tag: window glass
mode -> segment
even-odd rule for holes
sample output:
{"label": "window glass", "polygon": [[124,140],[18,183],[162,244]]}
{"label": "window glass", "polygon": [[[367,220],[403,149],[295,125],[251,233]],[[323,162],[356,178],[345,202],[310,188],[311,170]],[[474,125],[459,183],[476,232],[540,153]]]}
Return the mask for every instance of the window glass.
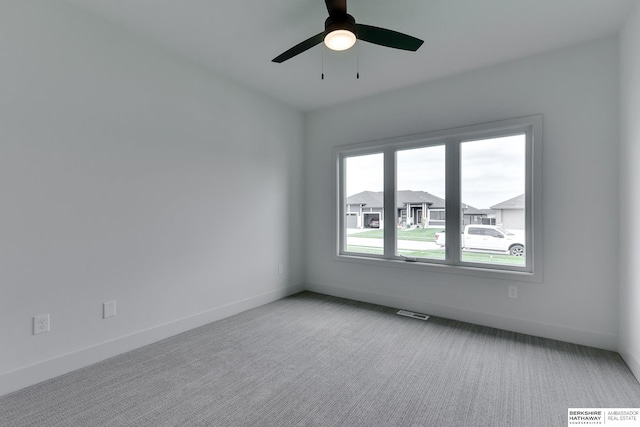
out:
{"label": "window glass", "polygon": [[484,233],[485,235],[497,238],[502,238],[505,236],[497,230],[487,228],[489,229],[485,229]]}
{"label": "window glass", "polygon": [[[526,134],[520,134],[506,137],[467,141],[460,144],[462,229],[461,244],[461,260],[465,262],[526,266],[525,216],[526,144]],[[484,225],[479,228],[470,226],[483,217],[495,219],[484,223],[496,225]]]}
{"label": "window glass", "polygon": [[446,219],[446,214],[445,210],[441,210],[431,209],[429,213],[430,213],[430,220],[433,221],[443,221],[443,223]]}
{"label": "window glass", "polygon": [[[445,237],[444,233],[445,227],[445,146],[441,145],[432,146],[396,151],[396,203],[395,210],[397,230],[396,237],[396,255],[418,258],[445,259]],[[442,233],[443,237],[438,239],[437,233]]]}
{"label": "window glass", "polygon": [[384,200],[384,192],[383,153],[374,154],[348,157],[344,159],[345,194],[344,209],[345,244],[344,251],[349,252],[368,254],[384,254],[383,228],[384,212],[383,206]]}

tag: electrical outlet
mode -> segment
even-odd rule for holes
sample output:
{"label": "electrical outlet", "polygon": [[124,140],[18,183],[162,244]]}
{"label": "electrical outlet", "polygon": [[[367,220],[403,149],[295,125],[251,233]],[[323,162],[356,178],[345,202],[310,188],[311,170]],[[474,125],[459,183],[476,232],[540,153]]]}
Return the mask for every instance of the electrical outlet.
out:
{"label": "electrical outlet", "polygon": [[33,335],[44,333],[50,331],[50,316],[47,312],[47,314],[43,314],[39,315],[33,317]]}
{"label": "electrical outlet", "polygon": [[114,300],[103,303],[103,318],[105,319],[110,317],[114,317],[116,314],[116,301]]}
{"label": "electrical outlet", "polygon": [[508,289],[508,297],[511,298],[517,298],[518,296],[518,290],[517,286],[509,286]]}
{"label": "electrical outlet", "polygon": [[281,275],[282,275],[284,270],[283,268],[283,264],[279,264],[278,267],[278,274]]}

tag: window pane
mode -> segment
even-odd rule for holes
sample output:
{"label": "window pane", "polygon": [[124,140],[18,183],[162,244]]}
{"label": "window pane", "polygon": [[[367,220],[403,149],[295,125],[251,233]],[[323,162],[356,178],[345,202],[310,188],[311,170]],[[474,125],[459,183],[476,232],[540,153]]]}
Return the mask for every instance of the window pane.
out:
{"label": "window pane", "polygon": [[513,136],[463,142],[460,147],[461,163],[461,213],[463,230],[461,260],[467,262],[521,266],[526,264],[524,253],[526,247],[525,236],[525,204],[526,136],[522,134]]}
{"label": "window pane", "polygon": [[396,223],[398,228],[396,246],[396,255],[411,257],[437,259],[445,259],[444,241],[445,219],[445,145],[439,145],[414,149],[397,151],[396,164]]}
{"label": "window pane", "polygon": [[383,203],[384,199],[383,164],[383,153],[350,157],[344,158],[345,194],[344,208],[345,216],[344,221],[345,251],[350,252],[370,254],[384,254],[383,228],[384,218]]}

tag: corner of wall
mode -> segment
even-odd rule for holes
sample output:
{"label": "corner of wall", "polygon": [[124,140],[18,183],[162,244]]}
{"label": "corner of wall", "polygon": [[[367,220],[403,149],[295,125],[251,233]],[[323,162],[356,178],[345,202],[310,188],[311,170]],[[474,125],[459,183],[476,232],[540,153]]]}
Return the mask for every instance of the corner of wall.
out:
{"label": "corner of wall", "polygon": [[640,175],[636,169],[640,160],[640,151],[637,147],[640,142],[640,123],[637,119],[640,108],[640,93],[638,89],[640,82],[640,1],[628,15],[626,21],[619,34],[619,57],[620,147],[619,200],[620,210],[619,233],[619,266],[620,270],[619,299],[618,351],[636,378],[640,381],[640,329],[638,321],[640,318],[637,307],[640,302],[640,268],[635,257],[639,248],[640,226],[635,215],[640,205],[638,190],[640,186]]}
{"label": "corner of wall", "polygon": [[629,349],[625,341],[621,338],[619,338],[618,347],[618,351],[622,358],[629,368],[632,373],[635,377],[638,382],[640,382],[640,362],[634,356]]}

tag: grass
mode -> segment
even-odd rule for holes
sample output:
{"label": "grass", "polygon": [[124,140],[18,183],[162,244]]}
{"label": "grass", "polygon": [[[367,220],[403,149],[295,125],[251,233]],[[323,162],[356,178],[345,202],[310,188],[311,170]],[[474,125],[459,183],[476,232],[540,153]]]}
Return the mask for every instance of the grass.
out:
{"label": "grass", "polygon": [[[463,251],[462,256],[462,261],[486,264],[511,265],[516,266],[525,266],[525,257],[519,257],[510,255],[476,252]],[[445,253],[444,249],[432,249],[430,250],[400,250],[398,254],[408,257],[445,260]],[[379,248],[363,246],[350,245],[346,248],[348,252],[368,254],[383,254],[383,249]]]}
{"label": "grass", "polygon": [[473,262],[491,264],[496,264],[520,266],[524,267],[526,265],[526,261],[525,257],[521,256],[514,256],[510,255],[498,254],[475,252],[468,252],[466,251],[462,253],[462,261],[469,262]]}
{"label": "grass", "polygon": [[445,260],[445,253],[444,249],[431,249],[429,250],[399,250],[397,254],[413,258],[425,258],[430,259]]}
{"label": "grass", "polygon": [[[399,229],[397,232],[398,240],[409,240],[416,241],[435,242],[435,233],[444,231],[442,228],[414,228],[410,229]],[[349,234],[350,236],[354,236],[366,238],[383,239],[383,229],[374,229],[371,230]]]}
{"label": "grass", "polygon": [[[462,261],[475,263],[520,266],[525,266],[526,261],[525,257],[519,257],[506,254],[479,252],[463,251],[462,256]],[[435,233],[443,231],[441,228],[415,228],[411,229],[399,229],[397,232],[398,240],[407,240],[429,242],[435,242]],[[445,253],[444,249],[430,249],[426,250],[400,250],[398,254],[409,257],[444,260],[445,258]],[[368,254],[383,254],[383,249],[374,247],[349,245],[346,251],[350,252]],[[366,238],[377,239],[382,240],[384,231],[381,229],[374,229],[366,231],[353,233],[348,235]]]}
{"label": "grass", "polygon": [[359,253],[368,254],[378,254],[382,255],[384,253],[382,248],[370,247],[366,246],[348,245],[346,249],[347,252]]}

